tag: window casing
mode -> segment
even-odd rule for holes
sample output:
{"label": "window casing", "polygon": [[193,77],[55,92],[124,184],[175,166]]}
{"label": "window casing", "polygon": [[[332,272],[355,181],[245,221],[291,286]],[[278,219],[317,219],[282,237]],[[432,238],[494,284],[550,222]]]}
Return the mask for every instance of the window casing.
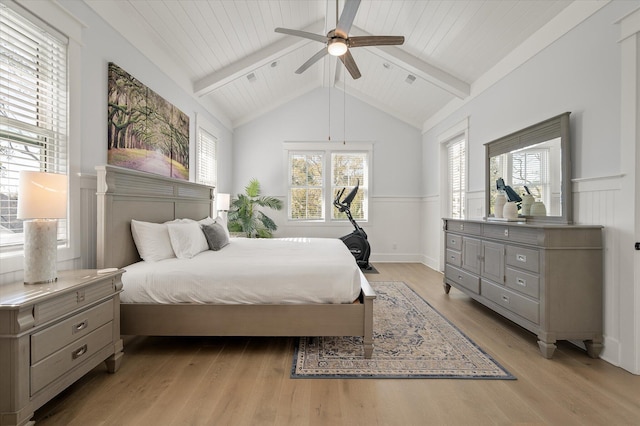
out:
{"label": "window casing", "polygon": [[351,204],[351,213],[357,221],[368,221],[369,182],[371,154],[371,144],[359,144],[353,143],[338,147],[334,144],[316,143],[285,143],[288,183],[288,217],[290,221],[307,222],[318,222],[322,223],[347,220],[346,215],[338,211],[332,204],[337,191],[345,188],[345,195],[357,184],[359,184],[358,194]]}
{"label": "window casing", "polygon": [[449,217],[454,218],[465,218],[466,168],[466,142],[464,138],[457,138],[447,143],[448,173],[448,198]]}
{"label": "window casing", "polygon": [[217,138],[209,131],[199,126],[197,140],[196,175],[196,181],[199,183],[215,187],[217,186]]}
{"label": "window casing", "polygon": [[[7,252],[20,251],[23,243],[22,221],[16,218],[18,178],[20,170],[30,170],[64,174],[68,173],[67,151],[68,137],[67,39],[44,25],[31,20],[4,4],[0,5],[0,113],[0,250]],[[67,220],[59,220],[58,231],[58,243],[65,245],[68,240]]]}

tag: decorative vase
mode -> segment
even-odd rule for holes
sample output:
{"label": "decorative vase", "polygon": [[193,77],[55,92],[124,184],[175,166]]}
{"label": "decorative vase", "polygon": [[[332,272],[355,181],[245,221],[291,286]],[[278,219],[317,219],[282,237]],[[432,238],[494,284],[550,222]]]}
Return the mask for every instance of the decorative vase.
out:
{"label": "decorative vase", "polygon": [[517,219],[518,217],[518,208],[516,202],[508,202],[504,204],[503,209],[503,217],[509,219]]}
{"label": "decorative vase", "polygon": [[523,199],[522,204],[522,214],[526,216],[531,214],[530,211],[531,211],[531,207],[535,200],[533,196],[529,194],[525,194],[522,198]]}
{"label": "decorative vase", "polygon": [[494,207],[494,216],[497,218],[502,218],[503,216],[503,210],[504,206],[506,203],[506,197],[504,194],[500,193],[496,196]]}
{"label": "decorative vase", "polygon": [[536,201],[531,205],[530,214],[532,216],[546,216],[546,208],[543,202],[541,201]]}

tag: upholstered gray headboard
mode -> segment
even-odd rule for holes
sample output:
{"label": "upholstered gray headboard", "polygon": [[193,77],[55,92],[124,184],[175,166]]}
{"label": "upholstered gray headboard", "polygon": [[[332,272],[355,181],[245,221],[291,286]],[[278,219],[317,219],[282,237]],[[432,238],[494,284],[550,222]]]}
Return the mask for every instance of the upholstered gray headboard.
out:
{"label": "upholstered gray headboard", "polygon": [[177,218],[189,218],[197,220],[213,215],[213,187],[169,178],[114,166],[105,165],[96,167],[97,175],[97,239],[96,262],[98,268],[123,267],[140,260],[131,232],[130,225],[132,219],[160,223]]}

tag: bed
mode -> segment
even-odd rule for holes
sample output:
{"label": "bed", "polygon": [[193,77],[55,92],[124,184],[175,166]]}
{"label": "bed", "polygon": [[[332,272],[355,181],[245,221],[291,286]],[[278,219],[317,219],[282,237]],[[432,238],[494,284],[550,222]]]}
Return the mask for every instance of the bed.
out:
{"label": "bed", "polygon": [[[358,271],[359,290],[351,303],[328,303],[322,299],[292,300],[287,303],[276,303],[269,301],[262,303],[229,301],[222,303],[199,300],[168,303],[121,301],[121,335],[177,336],[362,336],[364,357],[371,358],[373,350],[373,305],[375,293],[362,273]],[[96,259],[98,268],[128,268],[133,271],[141,260],[131,233],[131,220],[162,223],[178,219],[200,220],[207,217],[213,217],[213,187],[163,177],[113,166],[97,166],[97,242]],[[236,252],[245,242],[231,240]],[[327,278],[327,287],[336,286],[331,277]],[[264,272],[254,280],[264,280]],[[300,281],[308,279],[302,274]]]}

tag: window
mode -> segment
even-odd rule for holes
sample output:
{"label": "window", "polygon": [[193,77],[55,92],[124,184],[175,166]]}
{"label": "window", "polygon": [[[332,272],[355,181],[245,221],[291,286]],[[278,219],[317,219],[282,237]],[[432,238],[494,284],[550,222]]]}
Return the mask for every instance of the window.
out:
{"label": "window", "polygon": [[319,152],[291,152],[289,158],[289,174],[290,178],[289,189],[289,218],[293,220],[320,220],[324,218],[324,177],[323,168],[324,154]]}
{"label": "window", "polygon": [[295,221],[312,221],[325,222],[329,220],[347,220],[346,215],[333,206],[333,200],[337,192],[345,187],[345,195],[359,183],[358,193],[351,205],[351,213],[355,219],[364,221],[368,219],[369,169],[371,151],[371,145],[352,143],[338,147],[334,144],[318,143],[285,143],[285,149],[287,156],[288,178],[288,205],[289,219]]}
{"label": "window", "polygon": [[[356,185],[360,185],[358,192],[351,204],[350,210],[354,219],[359,220],[366,220],[368,215],[366,210],[367,204],[363,201],[367,198],[367,184],[368,180],[367,153],[359,153],[339,152],[337,153],[332,153],[332,194],[336,194],[341,188],[346,188],[344,194],[348,194]],[[332,219],[347,219],[346,214],[339,212],[337,208],[332,208]]]}
{"label": "window", "polygon": [[448,172],[448,176],[449,212],[449,217],[454,218],[465,218],[465,193],[466,171],[466,159],[465,138],[458,138],[451,141],[447,144]]}
{"label": "window", "polygon": [[[67,120],[67,39],[37,19],[27,19],[4,4],[0,4],[0,81],[0,178],[0,248],[4,251],[20,250],[23,239],[22,221],[16,218],[18,178],[20,170],[31,170],[67,174],[67,141],[68,137]],[[58,240],[67,242],[67,221],[61,220],[58,227]]]}
{"label": "window", "polygon": [[196,182],[215,187],[217,184],[217,138],[208,131],[200,127],[198,130],[197,145],[197,155],[196,159],[197,165]]}
{"label": "window", "polygon": [[[525,150],[505,153],[491,157],[489,162],[490,172],[490,182],[494,182],[501,177],[505,179],[516,193],[521,195],[526,193],[527,189],[535,198],[544,202],[547,206],[551,205],[551,182],[549,170],[550,170],[550,148],[541,147],[539,148],[529,148]],[[496,194],[492,194],[491,202],[494,203]]]}

